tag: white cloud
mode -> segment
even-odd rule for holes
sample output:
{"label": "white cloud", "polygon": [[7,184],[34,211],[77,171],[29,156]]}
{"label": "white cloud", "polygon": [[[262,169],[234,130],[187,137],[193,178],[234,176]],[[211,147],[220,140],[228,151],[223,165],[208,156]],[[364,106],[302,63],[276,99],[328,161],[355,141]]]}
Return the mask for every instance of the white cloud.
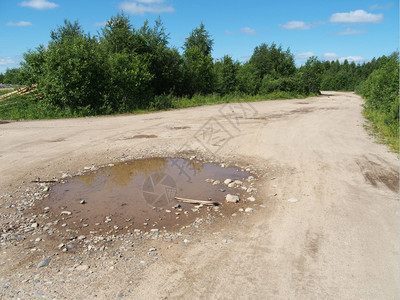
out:
{"label": "white cloud", "polygon": [[0,65],[2,66],[13,65],[17,63],[14,58],[10,57],[11,56],[7,56],[5,57],[0,57]]}
{"label": "white cloud", "polygon": [[225,32],[224,33],[228,35],[233,35],[236,33],[234,32],[229,30],[225,30]]}
{"label": "white cloud", "polygon": [[371,11],[372,10],[375,10],[380,9],[380,10],[384,9],[388,9],[395,5],[396,4],[392,2],[385,5],[383,5],[375,4],[370,6]]}
{"label": "white cloud", "polygon": [[101,22],[97,22],[92,25],[98,27],[101,26],[105,26],[107,23],[107,21],[103,21]]}
{"label": "white cloud", "polygon": [[28,1],[24,1],[18,4],[20,5],[20,6],[33,8],[39,10],[49,9],[53,9],[59,6],[58,4],[45,0],[32,0]]}
{"label": "white cloud", "polygon": [[328,53],[324,53],[322,56],[323,59],[327,61],[335,61],[340,58],[339,57],[336,53],[326,52]]}
{"label": "white cloud", "polygon": [[347,29],[341,32],[336,33],[333,35],[352,35],[363,34],[367,31],[363,30],[355,30],[348,28]]}
{"label": "white cloud", "polygon": [[365,61],[365,58],[364,58],[360,56],[346,56],[348,57],[343,57],[339,58],[340,63],[341,62],[344,62],[346,60],[350,62],[358,62]]}
{"label": "white cloud", "polygon": [[286,23],[283,25],[279,25],[285,29],[294,29],[307,30],[311,28],[311,25],[302,21],[291,21]]}
{"label": "white cloud", "polygon": [[256,30],[253,29],[249,27],[242,27],[244,28],[240,28],[239,30],[242,34],[243,33],[247,35],[255,35],[257,34]]}
{"label": "white cloud", "polygon": [[312,52],[303,52],[305,53],[300,53],[296,55],[295,56],[296,59],[308,59],[310,57],[314,56],[314,53]]}
{"label": "white cloud", "polygon": [[6,56],[0,57],[0,73],[4,73],[7,69],[16,68],[14,67],[19,67],[22,60],[22,56],[18,56]]}
{"label": "white cloud", "polygon": [[365,58],[360,56],[356,56],[338,57],[340,56],[335,53],[329,52],[322,54],[322,59],[328,61],[334,61],[338,60],[343,63],[346,60],[350,62],[360,62],[365,61]]}
{"label": "white cloud", "polygon": [[136,1],[122,2],[118,5],[120,9],[130,14],[137,15],[144,15],[147,13],[153,13],[157,14],[162,13],[170,13],[175,11],[174,7],[166,5],[163,4],[164,0],[134,0]]}
{"label": "white cloud", "polygon": [[12,22],[11,21],[6,23],[7,26],[13,26],[22,27],[31,26],[34,25],[30,22],[26,21]]}
{"label": "white cloud", "polygon": [[362,10],[354,10],[356,11],[351,11],[347,13],[336,13],[331,16],[329,20],[330,22],[341,23],[380,23],[383,19],[383,14],[375,14],[367,13],[366,11]]}

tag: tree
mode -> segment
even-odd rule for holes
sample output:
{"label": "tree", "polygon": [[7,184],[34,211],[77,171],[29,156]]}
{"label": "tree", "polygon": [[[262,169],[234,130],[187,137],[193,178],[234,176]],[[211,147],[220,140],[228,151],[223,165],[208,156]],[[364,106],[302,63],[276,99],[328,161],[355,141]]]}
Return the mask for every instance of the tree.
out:
{"label": "tree", "polygon": [[191,96],[195,94],[208,94],[214,92],[214,83],[215,83],[213,71],[213,66],[212,57],[209,55],[204,55],[198,47],[194,46],[185,52],[185,57],[183,73],[185,89],[187,94]]}
{"label": "tree", "polygon": [[185,52],[189,49],[196,47],[199,49],[202,54],[206,56],[211,55],[211,53],[213,45],[213,39],[211,39],[210,34],[205,29],[205,27],[203,23],[201,23],[199,28],[195,28],[191,33],[189,37],[185,39],[184,48]]}
{"label": "tree", "polygon": [[174,92],[180,85],[182,74],[182,64],[183,62],[178,51],[175,49],[168,48],[168,42],[169,36],[166,32],[161,20],[157,19],[153,28],[149,26],[147,20],[144,24],[135,34],[135,51],[145,57],[149,63],[149,70],[153,77],[151,84],[154,94],[157,95]]}
{"label": "tree", "polygon": [[133,52],[134,46],[134,38],[133,27],[130,23],[129,19],[123,14],[118,14],[117,16],[113,17],[107,22],[105,26],[102,30],[102,36],[100,37],[100,41],[104,47],[105,46],[108,53],[129,53]]}
{"label": "tree", "polygon": [[322,77],[322,63],[315,56],[311,56],[307,61],[305,65],[300,68],[300,72],[301,72],[306,91],[306,93],[320,93]]}
{"label": "tree", "polygon": [[204,24],[202,22],[200,27],[193,30],[184,45],[184,68],[183,72],[184,80],[184,84],[186,87],[186,93],[190,95],[197,94],[207,94],[213,92],[215,82],[213,70],[213,61],[211,56],[212,46],[213,42],[208,32],[204,28]]}
{"label": "tree", "polygon": [[63,26],[59,28],[51,34],[52,40],[49,44],[44,65],[42,70],[43,74],[43,79],[39,91],[43,93],[46,102],[64,108],[68,108],[73,111],[78,110],[84,107],[88,110],[99,111],[103,105],[105,80],[104,64],[104,60],[98,47],[99,43],[96,39],[85,35],[77,22],[73,23],[65,21]]}
{"label": "tree", "polygon": [[42,45],[33,50],[29,50],[25,53],[23,55],[24,60],[21,64],[22,75],[24,84],[28,85],[37,84],[41,85],[41,80],[44,74],[44,68],[46,60],[47,51],[43,45]]}
{"label": "tree", "polygon": [[258,93],[261,83],[261,81],[257,74],[257,71],[253,64],[251,64],[247,62],[241,66],[239,68],[237,75],[237,91],[244,94],[254,95]]}
{"label": "tree", "polygon": [[289,49],[284,52],[281,46],[277,47],[275,43],[270,46],[264,43],[255,48],[252,56],[249,61],[255,68],[258,76],[261,81],[265,75],[273,75],[274,77],[289,76],[293,75],[295,73],[296,69],[294,62],[294,58]]}
{"label": "tree", "polygon": [[22,73],[20,68],[10,68],[12,69],[7,69],[4,74],[3,83],[14,84],[23,84],[23,78]]}
{"label": "tree", "polygon": [[233,61],[231,57],[227,55],[225,55],[222,60],[215,64],[216,84],[216,89],[218,93],[224,95],[235,92],[237,88],[237,75],[239,67],[239,63]]}

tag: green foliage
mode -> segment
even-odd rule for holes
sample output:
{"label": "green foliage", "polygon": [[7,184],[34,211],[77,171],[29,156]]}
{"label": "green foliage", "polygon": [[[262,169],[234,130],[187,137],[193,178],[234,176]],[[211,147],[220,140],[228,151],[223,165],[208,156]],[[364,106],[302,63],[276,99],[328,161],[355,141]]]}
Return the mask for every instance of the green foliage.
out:
{"label": "green foliage", "polygon": [[304,85],[302,79],[299,75],[295,76],[285,77],[276,77],[269,75],[267,75],[263,78],[259,93],[263,95],[270,94],[276,92],[282,92],[302,94],[304,93]]}
{"label": "green foliage", "polygon": [[258,92],[259,88],[261,84],[261,81],[257,74],[256,68],[252,64],[248,63],[246,63],[240,67],[237,74],[237,91],[240,93],[252,95],[256,95]]}
{"label": "green foliage", "polygon": [[42,44],[34,50],[28,50],[28,52],[23,54],[24,60],[21,64],[21,70],[23,79],[25,84],[29,86],[33,84],[36,84],[40,82],[44,73],[44,68],[46,60],[46,50]]}
{"label": "green foliage", "polygon": [[[262,44],[256,47],[250,61],[243,64],[233,61],[229,55],[215,62],[211,56],[213,41],[203,23],[193,30],[185,41],[182,55],[174,48],[169,47],[168,42],[169,37],[160,19],[156,20],[153,27],[146,21],[141,28],[135,28],[123,13],[112,17],[97,36],[93,37],[83,31],[79,23],[66,21],[50,34],[50,40],[47,48],[41,46],[24,54],[24,61],[19,69],[6,72],[8,77],[12,74],[26,85],[37,84],[38,94],[41,100],[36,99],[35,106],[31,103],[22,107],[45,107],[57,112],[56,116],[73,116],[120,113],[151,109],[152,110],[176,108],[185,105],[197,105],[257,97],[267,99],[305,95],[319,92],[319,70],[321,63],[317,61],[308,62],[302,69],[296,69],[293,56],[289,49],[283,51],[282,46]],[[351,65],[345,67],[352,69]],[[329,66],[333,70],[335,66]]]}
{"label": "green foliage", "polygon": [[277,74],[274,76],[291,76],[296,72],[296,68],[294,62],[294,58],[289,49],[288,48],[285,52],[280,45],[279,47],[274,43],[269,46],[264,43],[255,48],[254,52],[249,62],[255,67],[258,77],[262,80],[266,75],[270,75]]}
{"label": "green foliage", "polygon": [[108,67],[106,73],[108,74],[108,78],[106,99],[106,106],[110,112],[118,112],[131,111],[136,108],[144,108],[148,106],[149,98],[147,94],[152,76],[148,70],[148,63],[140,57],[136,55],[132,55],[124,53],[116,53],[108,55]]}
{"label": "green foliage", "polygon": [[13,68],[11,69],[7,69],[4,74],[3,81],[2,83],[13,84],[23,84],[24,80],[23,79],[23,75],[20,68]]}
{"label": "green foliage", "polygon": [[216,87],[216,91],[222,95],[230,94],[235,92],[237,88],[238,79],[237,77],[240,66],[239,62],[234,62],[230,56],[225,55],[222,60],[215,63]]}
{"label": "green foliage", "polygon": [[213,40],[211,38],[209,33],[205,29],[205,27],[203,23],[201,23],[199,28],[195,28],[191,33],[189,37],[186,40],[184,44],[184,50],[185,52],[190,49],[194,47],[197,47],[201,53],[205,56],[207,56],[211,55],[212,48],[213,44]]}
{"label": "green foliage", "polygon": [[213,65],[213,61],[211,54],[213,42],[208,32],[206,31],[203,23],[201,23],[199,28],[195,28],[187,39],[184,45],[183,79],[185,83],[184,90],[185,88],[185,94],[189,95],[200,94],[208,94],[214,92],[214,82],[215,84]]}
{"label": "green foliage", "polygon": [[44,70],[43,78],[39,82],[39,88],[45,99],[48,103],[62,108],[68,108],[75,110],[84,107],[91,107],[96,113],[102,105],[98,102],[103,100],[105,78],[103,58],[98,50],[97,52],[98,44],[96,39],[85,36],[76,23],[72,24],[66,21],[64,27],[60,27],[57,31],[52,33],[52,41],[49,46],[43,68]]}
{"label": "green foliage", "polygon": [[205,55],[197,46],[193,46],[185,51],[185,56],[183,74],[185,85],[186,95],[203,94],[208,94],[213,92],[214,86],[214,80],[213,63],[211,55]]}
{"label": "green foliage", "polygon": [[320,93],[322,78],[322,74],[323,70],[322,67],[322,63],[316,58],[318,57],[313,56],[308,59],[305,65],[300,68],[301,75],[305,88],[306,93]]}
{"label": "green foliage", "polygon": [[100,41],[102,45],[106,49],[107,53],[128,53],[133,52],[134,40],[134,36],[133,27],[130,23],[129,19],[123,14],[118,14],[117,16],[113,17],[107,22],[105,26],[102,30],[102,36],[100,37]]}
{"label": "green foliage", "polygon": [[394,52],[389,58],[384,58],[379,68],[372,72],[365,82],[359,87],[358,92],[366,99],[365,108],[365,113],[367,117],[372,123],[375,129],[383,135],[385,139],[389,140],[390,143],[398,152],[399,134],[399,54]]}

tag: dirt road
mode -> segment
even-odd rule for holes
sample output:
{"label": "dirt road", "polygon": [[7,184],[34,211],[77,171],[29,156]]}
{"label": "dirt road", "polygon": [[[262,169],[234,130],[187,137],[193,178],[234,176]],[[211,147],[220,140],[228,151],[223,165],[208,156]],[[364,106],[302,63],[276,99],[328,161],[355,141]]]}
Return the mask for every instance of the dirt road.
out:
{"label": "dirt road", "polygon": [[73,173],[87,166],[113,163],[122,159],[156,156],[196,155],[207,160],[229,161],[256,167],[261,174],[258,179],[258,203],[253,212],[220,220],[217,227],[207,226],[190,236],[185,242],[167,243],[160,241],[145,242],[144,248],[156,244],[158,260],[136,259],[135,245],[128,251],[119,244],[117,254],[78,254],[87,266],[78,270],[72,255],[54,264],[37,270],[36,266],[40,259],[49,256],[55,261],[64,255],[59,250],[45,248],[38,256],[29,244],[37,237],[27,232],[24,239],[2,249],[0,255],[0,296],[27,298],[33,296],[82,299],[94,298],[161,299],[181,298],[190,299],[399,299],[399,244],[398,157],[384,145],[377,144],[363,128],[364,120],[361,114],[363,99],[352,93],[326,92],[321,96],[307,99],[210,106],[142,115],[44,121],[14,122],[0,125],[0,189],[3,194],[0,205],[3,226],[11,219],[9,194],[16,195],[32,185],[31,180],[58,178],[64,173]]}

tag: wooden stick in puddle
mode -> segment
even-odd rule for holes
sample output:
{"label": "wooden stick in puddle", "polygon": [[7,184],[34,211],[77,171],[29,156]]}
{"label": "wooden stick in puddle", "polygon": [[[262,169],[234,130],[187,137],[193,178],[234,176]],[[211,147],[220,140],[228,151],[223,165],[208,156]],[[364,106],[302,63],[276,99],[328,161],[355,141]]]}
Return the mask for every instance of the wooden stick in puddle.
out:
{"label": "wooden stick in puddle", "polygon": [[176,200],[181,202],[193,204],[200,204],[213,206],[215,205],[219,205],[219,203],[215,201],[198,200],[190,199],[185,198],[175,197]]}

